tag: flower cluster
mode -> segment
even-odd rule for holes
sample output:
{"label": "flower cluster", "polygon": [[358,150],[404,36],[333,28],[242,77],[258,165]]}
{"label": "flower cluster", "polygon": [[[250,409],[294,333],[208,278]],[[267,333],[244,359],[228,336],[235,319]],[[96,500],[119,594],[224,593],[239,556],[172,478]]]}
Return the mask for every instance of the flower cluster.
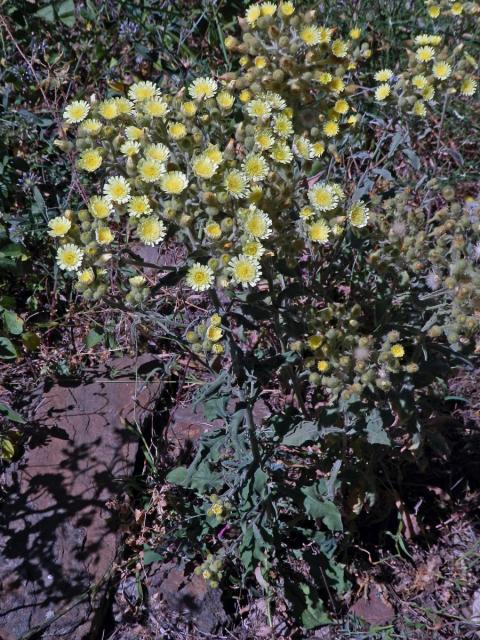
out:
{"label": "flower cluster", "polygon": [[215,494],[209,496],[211,505],[209,507],[207,511],[207,516],[211,517],[215,519],[217,523],[222,523],[226,518],[231,508],[230,502],[222,500]]}
{"label": "flower cluster", "polygon": [[186,340],[191,344],[191,348],[194,353],[203,353],[207,354],[220,355],[224,353],[224,347],[221,341],[224,336],[221,324],[221,317],[217,314],[213,314],[207,323],[201,322],[192,330],[187,331],[186,336]]}
{"label": "flower cluster", "polygon": [[209,553],[204,562],[197,566],[194,571],[195,574],[203,577],[207,584],[212,588],[217,588],[222,578],[223,573],[222,568],[222,560]]}

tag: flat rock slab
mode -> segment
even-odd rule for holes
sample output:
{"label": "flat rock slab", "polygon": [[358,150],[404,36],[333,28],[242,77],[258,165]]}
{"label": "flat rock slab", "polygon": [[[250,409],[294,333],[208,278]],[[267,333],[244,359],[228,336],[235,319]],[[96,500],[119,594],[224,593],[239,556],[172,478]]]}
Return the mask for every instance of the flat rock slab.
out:
{"label": "flat rock slab", "polygon": [[36,636],[43,639],[68,637],[72,640],[85,640],[96,637],[96,629],[102,620],[102,589],[97,593],[88,593],[92,586],[103,578],[116,558],[119,536],[106,503],[123,490],[122,480],[132,475],[139,442],[124,425],[126,420],[142,423],[147,417],[160,393],[160,383],[144,383],[136,381],[131,372],[142,362],[123,359],[109,364],[121,373],[113,381],[100,374],[90,381],[75,387],[53,386],[44,396],[35,412],[34,422],[39,438],[32,437],[23,460],[9,467],[0,519],[0,639],[20,638],[35,627],[53,619],[68,607],[75,605]]}

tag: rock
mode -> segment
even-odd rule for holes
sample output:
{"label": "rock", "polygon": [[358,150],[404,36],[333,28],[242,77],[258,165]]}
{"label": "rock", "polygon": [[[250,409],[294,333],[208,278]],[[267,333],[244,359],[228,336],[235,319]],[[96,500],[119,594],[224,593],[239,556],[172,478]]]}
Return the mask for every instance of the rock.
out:
{"label": "rock", "polygon": [[368,587],[365,595],[355,602],[350,612],[372,625],[384,625],[394,620],[395,612],[392,606],[386,599],[381,586],[371,582]]}
{"label": "rock", "polygon": [[102,620],[105,588],[101,588],[94,598],[88,590],[103,578],[116,558],[119,535],[106,503],[122,491],[122,479],[132,475],[139,443],[126,428],[125,420],[143,421],[152,409],[160,391],[160,383],[136,384],[131,370],[141,362],[123,359],[109,364],[121,373],[113,381],[100,374],[89,382],[73,387],[56,385],[46,392],[35,413],[34,424],[38,437],[32,437],[25,455],[21,461],[9,467],[0,523],[0,638],[9,637],[19,638],[33,628],[44,623],[72,605],[71,609],[50,624],[39,637],[47,639],[68,636],[74,640],[91,639]]}

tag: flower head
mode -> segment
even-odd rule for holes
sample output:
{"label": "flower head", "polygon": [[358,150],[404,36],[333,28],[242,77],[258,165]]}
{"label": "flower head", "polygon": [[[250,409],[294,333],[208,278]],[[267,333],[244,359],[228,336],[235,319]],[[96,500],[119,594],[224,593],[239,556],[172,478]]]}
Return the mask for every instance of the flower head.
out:
{"label": "flower head", "polygon": [[404,348],[400,343],[396,343],[391,346],[390,351],[391,355],[395,358],[399,359],[403,357],[405,353]]}
{"label": "flower head", "polygon": [[48,234],[52,237],[62,237],[67,234],[71,227],[71,221],[67,217],[63,216],[57,216],[49,221],[48,224],[49,229]]}
{"label": "flower head", "polygon": [[434,49],[430,46],[423,46],[418,49],[416,53],[416,58],[418,62],[422,63],[431,61],[434,57],[435,53]]}
{"label": "flower head", "polygon": [[150,183],[158,181],[165,172],[165,168],[163,164],[155,160],[149,159],[141,159],[137,166],[137,170],[142,181]]}
{"label": "flower head", "polygon": [[383,101],[390,95],[391,91],[390,85],[386,83],[384,83],[377,87],[375,91],[375,98],[378,102]]}
{"label": "flower head", "polygon": [[387,68],[375,72],[374,79],[379,82],[387,82],[392,78],[393,74],[392,70]]}
{"label": "flower head", "polygon": [[250,205],[248,212],[243,223],[244,228],[249,235],[256,239],[265,239],[271,235],[271,221],[268,215],[253,205]]}
{"label": "flower head", "polygon": [[102,225],[96,228],[95,234],[96,240],[98,244],[103,245],[108,245],[113,241],[114,237],[112,232],[110,228]]}
{"label": "flower head", "polygon": [[321,244],[324,244],[328,242],[330,231],[328,224],[323,220],[319,220],[308,227],[308,236],[313,242],[317,242]]}
{"label": "flower head", "polygon": [[130,186],[127,180],[122,176],[114,176],[109,178],[104,186],[103,192],[105,197],[112,201],[120,204],[128,202],[130,198]]}
{"label": "flower head", "polygon": [[348,216],[351,225],[358,228],[366,227],[369,219],[369,210],[363,202],[359,201],[352,205],[349,211]]}
{"label": "flower head", "polygon": [[258,154],[252,154],[247,156],[243,164],[243,170],[248,179],[252,182],[258,182],[263,180],[266,176],[268,172],[268,166],[266,161],[264,157]]}
{"label": "flower head", "polygon": [[262,11],[259,5],[252,5],[247,8],[245,15],[245,20],[247,21],[248,25],[253,27],[261,16]]}
{"label": "flower head", "polygon": [[148,215],[152,210],[149,200],[147,196],[137,196],[132,197],[128,204],[128,212],[131,217],[139,217],[143,215]]}
{"label": "flower head", "polygon": [[248,181],[244,173],[235,169],[228,172],[224,174],[224,185],[225,189],[230,196],[237,199],[243,198],[247,195],[248,191]]}
{"label": "flower head", "polygon": [[230,260],[229,265],[231,275],[235,283],[242,285],[243,287],[254,286],[259,281],[261,274],[261,270],[258,262],[248,256],[240,255],[239,257],[235,257]]}
{"label": "flower head", "polygon": [[94,218],[101,219],[107,218],[113,210],[112,202],[108,197],[93,196],[89,201],[88,205],[88,209],[90,213]]}
{"label": "flower head", "polygon": [[308,197],[311,204],[317,211],[329,211],[335,209],[339,202],[339,198],[332,187],[333,186],[323,183],[317,183],[308,191]]}
{"label": "flower head", "polygon": [[80,101],[75,101],[68,105],[65,110],[63,116],[67,123],[71,124],[75,124],[80,122],[84,120],[87,116],[89,112],[90,108],[89,104],[83,100],[78,100]]}
{"label": "flower head", "polygon": [[247,112],[250,117],[258,119],[264,119],[269,117],[271,113],[271,107],[268,101],[260,99],[252,99],[248,104],[246,108]]}
{"label": "flower head", "polygon": [[476,91],[477,87],[477,81],[471,77],[467,77],[462,80],[460,89],[460,93],[464,96],[468,96],[469,97],[474,95]]}
{"label": "flower head", "polygon": [[152,216],[146,218],[142,218],[137,227],[136,231],[139,238],[145,245],[154,246],[163,240],[166,234],[166,229],[164,223],[156,217]]}
{"label": "flower head", "polygon": [[442,80],[446,80],[450,76],[452,72],[452,68],[450,64],[446,62],[439,62],[434,64],[432,70],[433,74],[437,79]]}
{"label": "flower head", "polygon": [[183,172],[177,171],[170,171],[162,176],[160,184],[161,188],[165,193],[175,195],[179,194],[185,190],[188,185],[188,181],[187,177]]}
{"label": "flower head", "polygon": [[167,146],[161,143],[157,143],[155,144],[151,144],[146,147],[144,151],[145,157],[151,160],[163,163],[168,159],[170,152]]}
{"label": "flower head", "polygon": [[209,266],[201,264],[197,262],[188,270],[186,278],[187,285],[195,291],[204,291],[212,287],[214,274],[212,270]]}
{"label": "flower head", "polygon": [[62,270],[71,271],[75,271],[80,268],[83,258],[84,253],[78,246],[72,243],[68,243],[58,248],[56,259],[57,263]]}
{"label": "flower head", "polygon": [[193,171],[197,177],[204,179],[211,179],[217,170],[218,165],[209,158],[204,155],[200,155],[192,163],[192,167]]}
{"label": "flower head", "polygon": [[217,91],[218,86],[216,81],[212,78],[206,77],[196,79],[190,86],[189,89],[189,95],[194,99],[206,99],[214,97]]}
{"label": "flower head", "polygon": [[136,102],[142,102],[153,99],[157,98],[160,94],[159,88],[155,86],[152,82],[148,81],[141,81],[133,84],[130,88],[128,94],[130,99]]}

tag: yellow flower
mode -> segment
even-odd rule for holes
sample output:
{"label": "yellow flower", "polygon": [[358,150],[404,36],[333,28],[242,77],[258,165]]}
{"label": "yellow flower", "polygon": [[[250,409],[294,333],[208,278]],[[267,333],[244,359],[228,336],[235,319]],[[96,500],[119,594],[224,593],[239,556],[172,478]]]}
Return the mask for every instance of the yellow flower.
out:
{"label": "yellow flower", "polygon": [[341,77],[334,77],[330,83],[330,88],[332,92],[338,94],[343,92],[345,88],[345,85]]}
{"label": "yellow flower", "polygon": [[272,149],[270,153],[271,158],[276,162],[282,164],[288,164],[292,162],[293,156],[292,152],[290,148],[286,143],[282,142],[278,142]]}
{"label": "yellow flower", "polygon": [[131,198],[128,204],[128,209],[129,215],[133,217],[137,217],[151,213],[152,209],[149,200],[147,196],[135,196]]}
{"label": "yellow flower", "polygon": [[163,117],[167,114],[169,110],[168,106],[166,102],[160,99],[153,99],[145,102],[143,106],[144,112],[148,115],[155,118],[159,117]]}
{"label": "yellow flower", "polygon": [[212,352],[218,355],[224,353],[224,348],[222,344],[216,343],[212,345]]}
{"label": "yellow flower", "polygon": [[328,361],[324,360],[320,360],[317,364],[317,368],[319,372],[323,373],[329,370],[329,365]]}
{"label": "yellow flower", "polygon": [[263,2],[260,6],[262,16],[273,16],[275,13],[277,8],[274,2]]}
{"label": "yellow flower", "polygon": [[218,87],[217,83],[214,79],[207,77],[197,78],[190,86],[189,89],[189,95],[194,99],[198,99],[198,100],[211,98],[215,96]]}
{"label": "yellow flower", "polygon": [[435,91],[433,86],[426,86],[422,91],[422,95],[424,99],[428,101],[433,99]]}
{"label": "yellow flower", "polygon": [[234,96],[226,91],[222,91],[217,95],[216,100],[221,109],[228,110],[233,106],[234,102]]}
{"label": "yellow flower", "polygon": [[179,171],[170,171],[162,176],[160,186],[163,191],[169,194],[175,195],[179,194],[185,190],[188,185],[188,181],[186,175]]}
{"label": "yellow flower", "polygon": [[327,243],[330,233],[330,229],[326,222],[322,220],[317,221],[308,227],[308,236],[313,242],[317,242],[321,244]]}
{"label": "yellow flower", "polygon": [[269,117],[271,112],[271,108],[268,102],[264,100],[260,99],[254,99],[249,102],[246,110],[250,117],[255,118],[263,119]]}
{"label": "yellow flower", "polygon": [[245,18],[248,24],[253,27],[254,26],[261,15],[261,9],[259,5],[251,5],[247,10],[245,14]]}
{"label": "yellow flower", "polygon": [[441,11],[439,6],[437,5],[431,5],[427,10],[430,17],[435,19],[435,18],[439,17]]}
{"label": "yellow flower", "polygon": [[93,172],[99,168],[102,163],[102,157],[97,149],[87,149],[81,153],[78,165],[80,168],[86,170],[84,171]]}
{"label": "yellow flower", "polygon": [[94,218],[101,219],[107,218],[109,216],[113,209],[111,200],[105,197],[93,196],[89,201],[88,205],[88,209],[91,214]]}
{"label": "yellow flower", "polygon": [[84,253],[77,245],[70,243],[59,247],[56,258],[57,263],[62,270],[71,271],[75,271],[79,269],[83,259]]}
{"label": "yellow flower", "polygon": [[391,93],[391,89],[389,84],[384,83],[376,88],[375,93],[375,99],[380,102],[380,101],[384,101]]}
{"label": "yellow flower", "polygon": [[139,238],[145,245],[154,246],[163,240],[166,234],[166,229],[164,223],[157,218],[152,216],[153,217],[143,218],[138,225],[136,231]]}
{"label": "yellow flower", "polygon": [[405,353],[404,348],[400,343],[397,343],[391,346],[390,352],[392,356],[399,359],[403,357]]}
{"label": "yellow flower", "polygon": [[376,81],[381,82],[388,82],[393,75],[393,73],[391,69],[385,68],[375,73],[374,78]]}
{"label": "yellow flower", "polygon": [[138,140],[142,138],[144,134],[144,130],[140,128],[135,126],[128,126],[125,130],[126,137],[130,140]]}
{"label": "yellow flower", "polygon": [[268,215],[253,205],[250,205],[249,210],[244,222],[244,228],[249,235],[256,239],[265,239],[271,235],[271,221]]}
{"label": "yellow flower", "polygon": [[319,348],[323,342],[323,337],[319,335],[313,335],[308,338],[308,343],[309,347],[313,350],[315,350]]}
{"label": "yellow flower", "polygon": [[152,144],[146,147],[144,151],[145,157],[151,160],[154,160],[161,163],[166,162],[169,156],[170,152],[167,146],[161,143],[155,143],[157,144]]}
{"label": "yellow flower", "polygon": [[244,287],[253,286],[260,280],[261,272],[258,262],[251,258],[250,257],[241,255],[241,256],[232,258],[229,263],[230,271],[233,280]]}
{"label": "yellow flower", "polygon": [[334,209],[338,206],[339,198],[332,187],[333,186],[323,183],[317,183],[308,191],[308,197],[311,204],[316,210],[324,212],[325,211],[329,211]]}
{"label": "yellow flower", "polygon": [[416,58],[418,62],[422,63],[431,61],[434,57],[435,53],[434,49],[430,46],[423,46],[418,49],[416,53]]}
{"label": "yellow flower", "polygon": [[118,114],[130,114],[132,111],[134,106],[132,102],[129,100],[123,97],[118,97],[120,98],[115,98],[115,102],[117,107],[117,110]]}
{"label": "yellow flower", "polygon": [[330,83],[332,81],[333,77],[329,72],[320,72],[316,74],[316,78],[322,85],[326,85]]}
{"label": "yellow flower", "polygon": [[116,202],[121,204],[129,201],[130,197],[130,187],[126,179],[122,176],[115,176],[109,178],[104,186],[104,196],[114,202]]}
{"label": "yellow flower", "polygon": [[361,36],[361,31],[360,29],[355,27],[356,28],[351,29],[349,33],[349,35],[352,40],[356,40],[360,38]]}
{"label": "yellow flower", "polygon": [[348,44],[342,40],[338,39],[332,43],[332,45],[331,49],[334,56],[339,58],[343,58],[347,56],[348,50]]}
{"label": "yellow flower", "polygon": [[212,325],[208,327],[206,334],[207,339],[213,342],[216,342],[222,338],[223,334],[222,330],[220,327]]}
{"label": "yellow flower", "polygon": [[80,100],[79,101],[75,101],[68,105],[65,110],[63,116],[67,123],[71,124],[75,124],[80,122],[84,120],[87,116],[89,112],[90,108],[89,104],[86,101]]}
{"label": "yellow flower", "polygon": [[71,221],[65,216],[57,216],[49,221],[48,224],[49,229],[48,234],[52,237],[62,237],[67,234],[71,227]]}
{"label": "yellow flower", "polygon": [[140,149],[140,144],[135,141],[128,140],[120,146],[120,152],[128,157],[131,157],[139,153]]}
{"label": "yellow flower", "polygon": [[284,114],[280,114],[274,117],[273,124],[273,129],[275,133],[282,137],[287,137],[293,134],[293,126],[290,118]]}
{"label": "yellow flower", "polygon": [[320,35],[318,27],[314,25],[307,25],[300,31],[299,36],[304,43],[308,46],[314,46],[320,43]]}
{"label": "yellow flower", "polygon": [[150,183],[158,181],[162,175],[165,171],[164,165],[156,160],[146,159],[142,159],[138,164],[137,169],[140,177],[142,181]]}
{"label": "yellow flower", "polygon": [[427,78],[422,74],[416,74],[412,79],[412,83],[416,88],[421,90],[422,89],[426,87],[428,83]]}
{"label": "yellow flower", "polygon": [[221,317],[218,313],[214,313],[210,319],[210,325],[213,326],[220,326],[222,321]]}
{"label": "yellow flower", "polygon": [[281,3],[279,9],[280,7],[280,11],[284,17],[288,17],[292,15],[294,13],[295,9],[293,2],[289,1],[287,1]]}
{"label": "yellow flower", "polygon": [[109,100],[103,101],[100,105],[98,110],[100,115],[107,120],[111,120],[115,118],[119,115],[117,104],[113,98]]}
{"label": "yellow flower", "polygon": [[328,137],[335,137],[339,132],[339,126],[336,121],[330,120],[323,125],[323,130],[324,134]]}
{"label": "yellow flower", "polygon": [[426,110],[425,103],[421,100],[417,100],[414,105],[413,107],[413,111],[414,115],[421,117],[425,117],[426,115]]}
{"label": "yellow flower", "polygon": [[190,118],[192,118],[197,112],[197,105],[192,101],[187,101],[182,103],[181,108],[182,113],[186,116]]}
{"label": "yellow flower", "polygon": [[341,100],[337,100],[334,106],[334,111],[342,115],[347,113],[349,109],[349,105],[347,101],[344,99],[339,99]]}
{"label": "yellow flower", "polygon": [[267,129],[260,129],[255,135],[255,144],[263,151],[270,149],[273,145],[275,141],[273,136],[271,134]]}
{"label": "yellow flower", "polygon": [[260,69],[264,69],[267,65],[268,61],[266,57],[264,56],[256,56],[254,60],[254,64],[256,68]]}
{"label": "yellow flower", "polygon": [[466,77],[461,81],[460,93],[464,96],[473,96],[475,93],[477,88],[477,84],[476,80],[470,77]]}
{"label": "yellow flower", "polygon": [[241,198],[245,197],[248,191],[248,184],[246,176],[242,172],[238,170],[233,170],[225,174],[224,179],[224,185],[226,190],[229,195],[235,198]]}
{"label": "yellow flower", "polygon": [[310,159],[314,156],[312,145],[308,139],[302,136],[295,139],[294,144],[294,148],[298,156],[305,159]]}
{"label": "yellow flower", "polygon": [[318,141],[314,143],[313,142],[312,149],[314,158],[315,157],[321,157],[325,151],[325,145],[322,141]]}
{"label": "yellow flower", "polygon": [[254,259],[259,260],[264,253],[265,249],[261,243],[255,240],[249,240],[242,245],[242,253],[246,256]]}
{"label": "yellow flower", "polygon": [[99,120],[91,118],[83,121],[80,127],[81,131],[85,132],[91,136],[98,134],[102,128],[102,124]]}
{"label": "yellow flower", "polygon": [[94,280],[95,276],[94,272],[92,268],[88,268],[83,270],[78,273],[78,281],[83,284],[87,285],[91,284]]}
{"label": "yellow flower", "polygon": [[222,233],[220,225],[216,222],[215,221],[211,221],[206,224],[204,228],[205,234],[209,239],[216,239],[220,238]]}
{"label": "yellow flower", "polygon": [[315,211],[310,207],[306,206],[301,208],[299,212],[299,217],[302,219],[307,220],[311,218],[315,215]]}
{"label": "yellow flower", "polygon": [[331,40],[331,38],[333,31],[331,28],[324,27],[320,27],[319,30],[319,43],[322,44],[328,44]]}
{"label": "yellow flower", "polygon": [[452,69],[450,64],[446,62],[439,62],[434,64],[432,70],[435,77],[440,80],[445,80],[451,75]]}
{"label": "yellow flower", "polygon": [[210,179],[215,173],[218,167],[219,166],[209,158],[204,156],[198,156],[192,163],[192,167],[193,171],[197,177],[205,179]]}
{"label": "yellow flower", "polygon": [[363,228],[367,225],[369,218],[369,210],[363,202],[359,201],[352,205],[349,212],[348,217],[352,226],[359,228]]}
{"label": "yellow flower", "polygon": [[240,101],[244,104],[246,104],[251,99],[252,95],[250,91],[246,89],[245,89],[240,92],[239,97]]}
{"label": "yellow flower", "polygon": [[187,285],[195,291],[204,291],[212,287],[213,279],[213,271],[207,265],[203,265],[197,262],[188,270],[186,278]]}
{"label": "yellow flower", "polygon": [[247,156],[243,164],[243,170],[248,179],[252,182],[258,182],[263,180],[266,176],[268,172],[268,166],[266,160],[260,155],[256,154],[252,154]]}
{"label": "yellow flower", "polygon": [[113,241],[114,237],[112,232],[109,227],[103,226],[99,226],[96,230],[95,234],[97,243],[101,245],[105,245],[109,244]]}
{"label": "yellow flower", "polygon": [[463,10],[463,6],[460,2],[456,2],[452,5],[451,10],[452,14],[457,16],[462,14]]}
{"label": "yellow flower", "polygon": [[130,88],[128,94],[130,99],[136,102],[141,102],[157,98],[160,94],[159,88],[155,86],[152,82],[148,81],[141,81],[133,84]]}
{"label": "yellow flower", "polygon": [[170,137],[175,140],[179,140],[184,138],[187,134],[187,130],[184,124],[179,122],[172,122],[168,124],[167,130]]}
{"label": "yellow flower", "polygon": [[210,144],[204,152],[203,155],[217,165],[220,165],[223,159],[223,154],[219,149],[218,145],[214,145]]}

